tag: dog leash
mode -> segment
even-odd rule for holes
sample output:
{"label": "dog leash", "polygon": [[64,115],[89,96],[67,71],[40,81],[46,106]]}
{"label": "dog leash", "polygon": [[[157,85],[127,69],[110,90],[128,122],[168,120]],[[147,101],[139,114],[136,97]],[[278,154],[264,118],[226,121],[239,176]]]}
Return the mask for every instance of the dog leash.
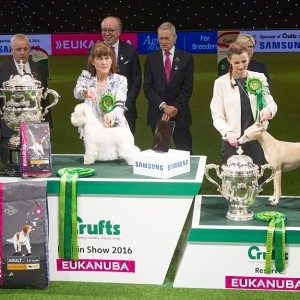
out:
{"label": "dog leash", "polygon": [[77,181],[78,177],[86,177],[91,176],[95,174],[95,169],[89,168],[74,168],[71,167],[67,168],[62,168],[58,170],[58,174],[61,178],[60,182],[59,201],[59,258],[68,259],[78,260],[78,244],[77,221]]}
{"label": "dog leash", "polygon": [[286,224],[287,218],[285,214],[279,212],[273,211],[268,211],[264,212],[259,212],[254,214],[254,219],[261,221],[269,222],[267,233],[266,246],[265,269],[265,273],[270,275],[271,271],[272,260],[273,246],[274,242],[275,266],[276,271],[281,272],[285,269],[285,263],[286,259],[285,257],[286,235]]}

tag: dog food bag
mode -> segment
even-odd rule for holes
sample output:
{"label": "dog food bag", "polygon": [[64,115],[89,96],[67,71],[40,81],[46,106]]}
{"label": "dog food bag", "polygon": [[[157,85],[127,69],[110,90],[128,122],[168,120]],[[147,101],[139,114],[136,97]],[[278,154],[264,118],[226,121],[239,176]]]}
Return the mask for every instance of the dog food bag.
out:
{"label": "dog food bag", "polygon": [[44,289],[48,287],[49,283],[48,237],[48,221],[47,198],[47,181],[34,181],[29,181],[0,183],[0,283],[0,288],[39,288]]}
{"label": "dog food bag", "polygon": [[29,123],[21,122],[20,126],[21,142],[20,167],[21,174],[22,178],[33,177],[50,177],[52,174],[52,164],[51,153],[50,134],[49,123],[46,122],[42,123]]}

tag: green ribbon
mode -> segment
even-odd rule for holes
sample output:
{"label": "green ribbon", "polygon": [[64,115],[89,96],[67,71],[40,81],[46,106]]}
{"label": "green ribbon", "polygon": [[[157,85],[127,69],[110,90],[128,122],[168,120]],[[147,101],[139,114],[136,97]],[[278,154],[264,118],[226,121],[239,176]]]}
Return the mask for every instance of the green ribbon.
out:
{"label": "green ribbon", "polygon": [[282,213],[273,211],[268,211],[264,212],[254,213],[254,219],[261,221],[269,222],[267,233],[266,246],[265,271],[266,275],[271,273],[273,246],[274,243],[275,263],[275,267],[276,271],[281,272],[285,269],[285,258],[286,236],[286,215]]}
{"label": "green ribbon", "polygon": [[91,176],[95,174],[95,169],[89,168],[63,168],[58,170],[58,175],[61,176],[60,184],[59,201],[59,258],[68,259],[78,260],[78,247],[77,224],[77,178]]}
{"label": "green ribbon", "polygon": [[264,88],[262,80],[258,78],[250,78],[245,82],[245,86],[247,90],[250,94],[252,94],[256,95],[257,105],[256,115],[255,120],[256,122],[258,118],[259,123],[260,122],[260,118],[259,113],[265,106],[266,108],[266,103],[265,99],[263,95]]}
{"label": "green ribbon", "polygon": [[100,103],[100,108],[107,112],[111,112],[114,109],[116,101],[114,96],[113,95],[109,93],[105,93],[101,98]]}

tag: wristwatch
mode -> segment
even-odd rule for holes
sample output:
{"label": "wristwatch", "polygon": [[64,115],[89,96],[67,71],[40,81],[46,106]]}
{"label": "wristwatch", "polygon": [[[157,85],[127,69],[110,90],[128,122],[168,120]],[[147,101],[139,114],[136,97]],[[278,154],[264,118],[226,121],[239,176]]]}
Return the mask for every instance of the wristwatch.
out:
{"label": "wristwatch", "polygon": [[160,110],[164,110],[167,106],[168,105],[164,102],[162,102],[159,107]]}

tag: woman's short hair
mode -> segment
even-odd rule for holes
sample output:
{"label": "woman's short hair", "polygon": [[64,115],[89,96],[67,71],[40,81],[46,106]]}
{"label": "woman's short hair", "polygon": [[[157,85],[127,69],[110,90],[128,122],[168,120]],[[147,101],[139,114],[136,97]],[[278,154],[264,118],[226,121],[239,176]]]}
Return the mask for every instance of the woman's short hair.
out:
{"label": "woman's short hair", "polygon": [[236,42],[238,42],[244,44],[248,42],[249,41],[251,41],[253,44],[254,47],[256,44],[256,42],[254,38],[252,38],[254,37],[248,34],[239,34],[236,40]]}
{"label": "woman's short hair", "polygon": [[92,63],[93,60],[98,57],[107,57],[107,56],[112,58],[112,63],[110,71],[110,73],[117,73],[119,70],[114,52],[113,52],[112,48],[103,42],[97,42],[92,48],[89,57],[87,66],[87,70],[94,76],[96,75],[96,71],[95,67]]}

